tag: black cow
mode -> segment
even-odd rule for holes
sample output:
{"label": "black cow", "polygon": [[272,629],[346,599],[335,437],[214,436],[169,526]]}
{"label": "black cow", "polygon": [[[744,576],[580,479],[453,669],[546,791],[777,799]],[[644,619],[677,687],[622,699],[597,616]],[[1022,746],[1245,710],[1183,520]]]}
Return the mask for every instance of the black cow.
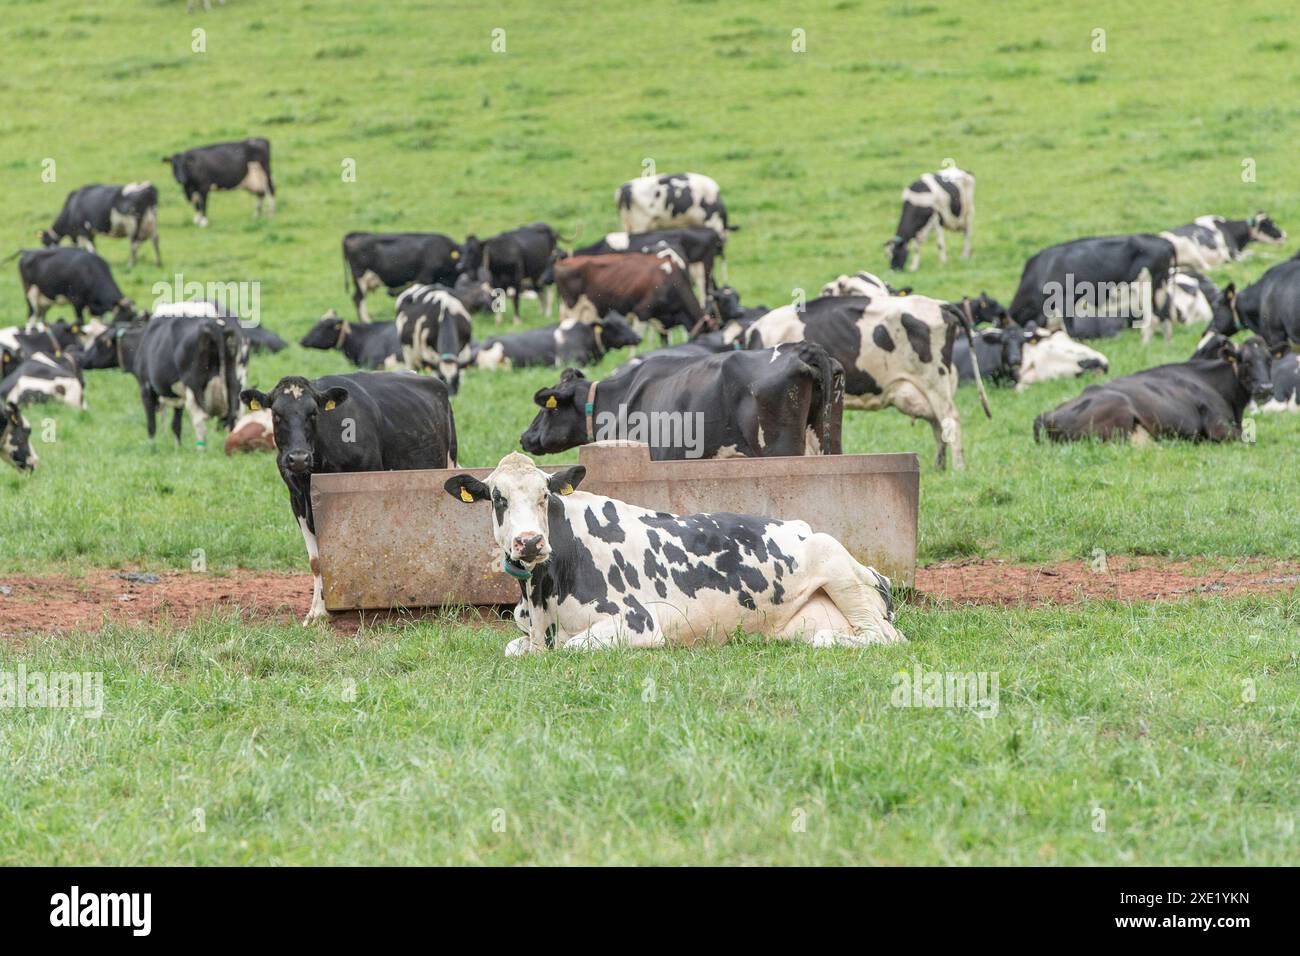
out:
{"label": "black cow", "polygon": [[562,256],[557,245],[562,240],[551,226],[539,222],[512,229],[482,241],[473,235],[468,236],[464,245],[464,271],[471,276],[484,275],[492,289],[511,290],[515,319],[519,318],[519,300],[523,289],[529,288],[545,296],[544,311],[549,318],[553,304],[554,264]]}
{"label": "black cow", "polygon": [[0,377],[4,377],[19,362],[39,354],[58,357],[65,352],[82,350],[84,346],[82,338],[83,326],[72,325],[63,320],[59,320],[38,331],[30,331],[18,326],[0,328]]}
{"label": "black cow", "polygon": [[312,603],[304,625],[327,616],[322,593],[322,579],[310,493],[311,475],[318,473],[363,472],[457,467],[457,441],[453,414],[445,385],[434,378],[394,372],[357,372],[344,375],[331,375],[312,380],[295,376],[282,378],[268,394],[250,387],[239,396],[252,412],[271,409],[278,469],[289,491],[292,511],[303,535],[314,580]]}
{"label": "black cow", "polygon": [[[1009,310],[1010,317],[1023,327],[1031,321],[1050,329],[1063,324],[1073,338],[1090,338],[1082,324],[1076,326],[1077,318],[1104,317],[1143,320],[1143,342],[1149,341],[1156,319],[1164,323],[1166,341],[1172,338],[1173,309],[1170,282],[1175,261],[1174,246],[1167,240],[1150,233],[1078,239],[1046,248],[1028,260]],[[1152,315],[1145,314],[1149,304]]]}
{"label": "black cow", "polygon": [[675,256],[676,263],[690,275],[697,296],[701,302],[715,289],[714,268],[715,260],[725,257],[725,238],[714,230],[704,226],[689,226],[681,228],[635,233],[618,232],[606,234],[599,242],[574,250],[573,255],[601,255],[628,252]]}
{"label": "black cow", "polygon": [[45,314],[52,305],[63,302],[73,306],[78,325],[82,324],[86,312],[97,318],[111,313],[113,321],[128,320],[136,315],[135,307],[119,288],[106,261],[97,255],[79,248],[55,248],[19,252],[19,275],[28,306],[28,331],[38,330],[43,326]]}
{"label": "black cow", "polygon": [[766,305],[759,305],[755,307],[746,307],[741,304],[740,295],[735,289],[729,286],[723,286],[714,292],[714,303],[718,318],[723,323],[734,323],[749,324],[771,311]]}
{"label": "black cow", "polygon": [[0,458],[16,468],[21,473],[31,473],[37,466],[39,459],[30,442],[31,428],[18,406],[13,403],[0,404]]}
{"label": "black cow", "polygon": [[396,368],[401,362],[401,345],[395,321],[368,323],[350,323],[340,318],[334,310],[329,310],[299,342],[303,347],[323,350],[338,349],[356,367],[371,370]]}
{"label": "black cow", "polygon": [[256,215],[261,216],[264,201],[269,201],[268,215],[274,214],[275,192],[272,178],[269,141],[261,137],[199,147],[165,157],[161,160],[171,165],[174,177],[183,188],[186,198],[196,208],[194,222],[203,228],[209,224],[206,215],[208,193],[212,190],[244,189],[257,196]]}
{"label": "black cow", "polygon": [[557,386],[539,390],[533,397],[540,410],[521,438],[521,446],[530,454],[552,454],[593,441],[619,439],[648,443],[652,460],[824,454],[840,454],[843,401],[843,369],[823,349],[809,342],[772,350],[727,352],[684,363],[674,357],[651,358],[620,376],[588,381],[578,369],[565,369]]}
{"label": "black cow", "polygon": [[610,350],[639,345],[642,339],[621,317],[611,314],[592,324],[572,320],[532,330],[488,338],[471,344],[468,366],[488,369],[539,366],[583,366],[599,362]]}
{"label": "black cow", "polygon": [[1263,403],[1274,396],[1270,376],[1271,356],[1267,347],[1257,339],[1248,340],[1239,347],[1225,338],[1218,338],[1212,350],[1201,349],[1193,360],[1159,366],[1103,383],[1090,385],[1079,396],[1034,419],[1034,437],[1037,442],[1043,432],[1055,442],[1095,438],[1102,440],[1129,440],[1138,445],[1166,438],[1223,441],[1240,437],[1243,411],[1252,399]]}
{"label": "black cow", "polygon": [[1234,283],[1225,287],[1215,303],[1213,316],[1206,334],[1231,335],[1243,328],[1256,333],[1272,348],[1286,344],[1300,345],[1300,255],[1272,266],[1254,283],[1237,294]]}
{"label": "black cow", "polygon": [[364,301],[368,292],[384,287],[394,297],[411,284],[430,285],[435,284],[454,285],[463,271],[465,249],[448,236],[436,233],[407,233],[385,234],[353,231],[343,238],[342,247],[345,270],[345,290],[350,281],[353,300],[359,320],[368,324],[371,320]]}
{"label": "black cow", "polygon": [[253,353],[265,352],[278,353],[287,347],[287,343],[279,336],[271,330],[259,324],[255,325],[241,325],[242,331]]}
{"label": "black cow", "polygon": [[172,433],[180,446],[182,412],[188,410],[199,450],[206,448],[207,420],[211,417],[220,418],[228,429],[234,425],[239,411],[237,396],[241,387],[240,364],[245,345],[238,321],[228,318],[197,317],[182,315],[156,315],[143,327],[133,355],[124,369],[131,372],[139,383],[149,438],[155,438],[158,405],[173,407]]}
{"label": "black cow", "polygon": [[114,323],[98,334],[80,356],[80,366],[86,370],[94,370],[112,368],[120,368],[127,372],[131,371],[136,350],[147,323],[141,320]]}
{"label": "black cow", "polygon": [[38,234],[45,246],[57,246],[65,237],[91,252],[95,252],[94,237],[100,235],[130,239],[130,265],[135,266],[139,244],[146,240],[152,240],[158,267],[162,265],[157,228],[158,191],[152,183],[146,181],[122,185],[88,185],[69,193],[62,209],[52,226]]}
{"label": "black cow", "polygon": [[1267,412],[1300,410],[1300,354],[1288,352],[1280,356],[1275,355],[1272,370],[1272,378],[1274,389],[1273,398],[1261,406],[1261,411]]}
{"label": "black cow", "polygon": [[973,342],[969,342],[963,337],[955,338],[952,359],[961,381],[975,381],[975,371],[971,358],[973,344],[980,374],[996,386],[1013,386],[1018,384],[1027,331],[1011,323],[1007,328],[978,330],[974,333]]}

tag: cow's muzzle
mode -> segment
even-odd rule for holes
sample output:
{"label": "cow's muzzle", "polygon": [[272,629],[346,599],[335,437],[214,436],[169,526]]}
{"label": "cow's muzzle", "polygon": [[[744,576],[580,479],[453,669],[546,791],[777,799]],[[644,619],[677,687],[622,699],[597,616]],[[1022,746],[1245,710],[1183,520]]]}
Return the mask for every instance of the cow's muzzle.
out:
{"label": "cow's muzzle", "polygon": [[303,451],[289,451],[284,456],[284,463],[287,470],[296,475],[300,476],[305,474],[309,471],[311,463],[311,457],[310,453]]}
{"label": "cow's muzzle", "polygon": [[1108,363],[1103,360],[1092,358],[1088,358],[1079,361],[1080,372],[1095,371],[1108,372]]}
{"label": "cow's muzzle", "polygon": [[550,550],[542,534],[535,532],[525,532],[514,537],[511,544],[510,560],[526,568],[530,568],[549,558]]}

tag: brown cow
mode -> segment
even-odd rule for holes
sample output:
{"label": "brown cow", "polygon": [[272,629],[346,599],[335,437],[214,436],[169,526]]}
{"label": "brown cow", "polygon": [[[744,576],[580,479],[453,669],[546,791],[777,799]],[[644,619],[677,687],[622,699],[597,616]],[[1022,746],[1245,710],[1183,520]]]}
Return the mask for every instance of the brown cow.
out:
{"label": "brown cow", "polygon": [[685,272],[669,260],[655,255],[639,253],[589,256],[570,256],[555,265],[556,284],[561,300],[560,322],[570,318],[592,324],[612,312],[622,314],[644,338],[646,323],[653,325],[667,345],[669,330],[680,325],[694,336],[704,326],[714,324],[697,299]]}

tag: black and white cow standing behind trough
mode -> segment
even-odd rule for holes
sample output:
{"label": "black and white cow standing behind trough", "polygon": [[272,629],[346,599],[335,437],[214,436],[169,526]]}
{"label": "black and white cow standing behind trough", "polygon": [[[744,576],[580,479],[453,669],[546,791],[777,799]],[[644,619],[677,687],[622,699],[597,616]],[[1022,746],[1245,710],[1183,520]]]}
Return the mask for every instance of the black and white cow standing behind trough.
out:
{"label": "black and white cow standing behind trough", "polygon": [[459,298],[447,289],[433,286],[417,285],[409,288],[398,297],[396,308],[396,328],[401,348],[403,366],[415,372],[431,367],[446,385],[451,396],[458,392],[461,370],[470,360],[470,346],[472,335],[472,323],[469,310]]}
{"label": "black and white cow standing behind trough", "polygon": [[887,577],[856,561],[840,542],[802,522],[728,513],[675,516],[577,490],[586,470],[579,464],[548,475],[524,455],[510,453],[483,482],[466,474],[447,479],[444,490],[464,503],[491,502],[493,540],[500,549],[504,570],[520,581],[529,632],[509,643],[504,652],[513,657],[559,647],[574,650],[724,643],[738,630],[822,647],[901,643]]}
{"label": "black and white cow standing behind trough", "polygon": [[145,181],[123,185],[89,185],[70,192],[52,227],[37,233],[46,247],[58,245],[66,237],[89,252],[95,252],[94,239],[96,235],[130,239],[130,266],[135,266],[139,244],[147,240],[152,240],[157,266],[162,265],[157,226],[158,191],[151,182]]}
{"label": "black and white cow standing behind trough", "polygon": [[73,408],[86,409],[84,376],[75,356],[67,351],[55,356],[40,352],[24,360],[0,380],[0,403],[9,402],[22,406],[41,401],[59,401]]}
{"label": "black and white cow standing behind trough", "polygon": [[55,247],[38,250],[24,250],[17,253],[20,281],[28,306],[28,331],[35,331],[44,328],[44,317],[52,305],[65,302],[73,308],[78,324],[82,323],[87,312],[96,318],[111,314],[111,321],[126,321],[136,316],[135,307],[119,288],[106,261],[94,253],[78,248]]}
{"label": "black and white cow standing behind trough", "polygon": [[269,141],[262,138],[250,138],[241,141],[229,142],[194,148],[164,157],[162,162],[171,164],[174,178],[183,188],[186,198],[195,208],[194,222],[203,228],[209,224],[206,214],[208,193],[213,190],[245,189],[257,197],[256,215],[262,215],[264,201],[268,203],[267,215],[273,215],[275,206],[275,191],[272,178]]}
{"label": "black and white cow standing behind trough", "polygon": [[600,361],[609,351],[639,345],[642,339],[621,317],[611,314],[590,324],[572,319],[558,324],[472,342],[468,366],[485,369],[518,368],[537,366],[584,366]]}
{"label": "black and white cow standing behind trough", "polygon": [[446,386],[435,378],[400,372],[358,372],[309,380],[298,376],[283,377],[269,393],[249,388],[239,396],[252,413],[271,410],[278,470],[289,491],[292,512],[302,532],[314,580],[311,606],[303,626],[327,617],[310,489],[312,474],[458,467],[455,424]]}
{"label": "black and white cow standing behind trough", "polygon": [[446,235],[438,233],[386,233],[352,232],[343,237],[342,246],[346,290],[351,291],[358,319],[367,324],[371,321],[364,298],[371,291],[384,288],[393,298],[410,285],[455,285],[464,271],[465,248]]}
{"label": "black and white cow standing behind trough", "polygon": [[39,459],[30,442],[31,428],[18,406],[12,402],[0,404],[0,458],[17,469],[20,473],[31,473],[39,463]]}
{"label": "black and white cow standing behind trough", "polygon": [[696,225],[708,227],[724,240],[729,232],[738,231],[740,227],[729,222],[727,210],[722,200],[717,182],[705,175],[690,172],[641,177],[624,183],[615,193],[621,222],[626,233],[638,233]]}
{"label": "black and white cow standing behind trough", "polygon": [[[944,468],[951,447],[953,467],[965,468],[960,418],[955,399],[958,377],[952,358],[955,335],[961,326],[970,342],[973,333],[960,306],[921,296],[896,297],[879,295],[818,298],[807,303],[802,311],[792,304],[772,311],[751,326],[744,340],[751,349],[807,340],[819,344],[844,367],[846,407],[870,411],[892,406],[907,415],[930,422],[937,448],[936,467]],[[976,378],[984,413],[990,416],[982,379]]]}
{"label": "black and white cow standing behind trough", "polygon": [[[969,258],[972,252],[971,237],[973,229],[975,178],[971,173],[952,167],[923,175],[904,190],[902,196],[903,206],[895,235],[884,244],[889,253],[890,265],[893,270],[902,270],[906,264],[910,271],[916,271],[920,264],[922,245],[932,230],[935,234],[940,263],[947,262],[945,230],[961,231],[964,235],[963,258]],[[908,264],[908,252],[912,261]]]}
{"label": "black and white cow standing behind trough", "polygon": [[1205,271],[1245,257],[1247,245],[1253,241],[1282,246],[1288,235],[1266,214],[1261,212],[1244,220],[1229,220],[1221,216],[1207,215],[1199,217],[1191,223],[1160,233],[1161,237],[1171,242],[1175,247],[1179,264]]}
{"label": "black and white cow standing behind trough", "polygon": [[604,380],[588,380],[578,369],[566,368],[556,386],[539,390],[533,397],[539,411],[519,441],[530,454],[553,454],[594,441],[613,439],[641,441],[649,446],[652,460],[840,454],[843,401],[843,370],[821,347],[803,342],[773,350],[724,352],[684,361],[676,355],[646,356],[642,362]]}

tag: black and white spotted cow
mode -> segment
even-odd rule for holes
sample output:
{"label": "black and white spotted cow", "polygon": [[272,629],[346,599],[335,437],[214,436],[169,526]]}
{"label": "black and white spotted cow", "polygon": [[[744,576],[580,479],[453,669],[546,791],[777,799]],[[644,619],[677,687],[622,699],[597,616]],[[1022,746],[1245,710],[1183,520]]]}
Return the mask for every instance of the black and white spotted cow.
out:
{"label": "black and white spotted cow", "polygon": [[710,228],[703,226],[689,226],[681,228],[657,230],[639,233],[616,232],[606,234],[599,242],[574,250],[573,255],[603,255],[627,252],[652,254],[673,259],[679,267],[685,269],[690,277],[698,299],[703,303],[716,286],[714,272],[715,261],[725,258],[725,238]]}
{"label": "black and white spotted cow", "polygon": [[0,402],[11,402],[20,406],[42,401],[58,401],[78,409],[86,409],[84,376],[76,358],[68,352],[55,356],[40,352],[22,361],[0,380]]}
{"label": "black and white spotted cow", "polygon": [[[519,319],[519,300],[525,290],[539,293],[544,299],[543,307],[546,317],[552,314],[554,295],[554,263],[565,254],[557,247],[562,237],[546,223],[538,222],[516,228],[484,240],[472,235],[467,237],[463,247],[462,269],[468,277],[484,277],[492,289],[511,294],[515,318]],[[499,310],[496,317],[499,323],[502,314]]]}
{"label": "black and white spotted cow", "polygon": [[39,462],[39,458],[31,444],[31,427],[16,404],[12,403],[0,404],[0,458],[17,469],[21,473],[29,473],[35,470]]}
{"label": "black and white spotted cow", "polygon": [[[1017,392],[1039,382],[1062,378],[1077,377],[1092,371],[1107,372],[1110,366],[1104,355],[1073,339],[1062,329],[1047,331],[1033,326],[1023,329],[1011,322],[1004,328],[977,330],[973,336],[980,374],[998,385],[1014,385]],[[970,357],[970,346],[964,338],[958,337],[954,344],[953,359],[961,382],[974,382],[974,371]]]}
{"label": "black and white spotted cow", "polygon": [[164,157],[161,161],[171,165],[174,178],[183,188],[186,198],[195,208],[194,222],[201,227],[209,225],[206,213],[208,193],[213,190],[245,189],[257,197],[256,215],[260,216],[266,202],[268,215],[274,214],[275,192],[272,178],[269,141],[263,138],[251,138],[243,140],[198,147]]}
{"label": "black and white spotted cow", "polygon": [[119,288],[106,261],[94,253],[78,248],[55,247],[36,250],[24,250],[19,253],[18,270],[28,309],[28,331],[42,330],[46,313],[54,304],[65,303],[73,308],[78,324],[83,324],[86,312],[95,317],[110,315],[112,321],[126,321],[136,316],[135,307]]}
{"label": "black and white spotted cow", "polygon": [[463,302],[449,290],[435,286],[417,285],[409,288],[398,297],[395,327],[399,338],[403,366],[415,372],[431,367],[447,386],[450,395],[457,395],[462,368],[469,362],[471,353],[472,323],[469,311]]}
{"label": "black and white spotted cow", "polygon": [[1261,212],[1244,220],[1229,220],[1221,216],[1207,215],[1199,217],[1193,222],[1159,234],[1175,246],[1178,264],[1205,271],[1240,259],[1246,255],[1246,246],[1253,241],[1282,246],[1288,235],[1266,214]]}
{"label": "black and white spotted cow", "polygon": [[900,643],[888,578],[858,562],[833,536],[814,532],[806,522],[727,513],[675,516],[577,490],[586,472],[581,465],[546,474],[524,455],[510,453],[483,482],[469,475],[454,475],[443,486],[451,496],[466,503],[491,502],[493,543],[500,548],[504,570],[520,581],[528,633],[506,645],[507,656],[537,653],[556,646],[574,650],[724,643],[738,630],[822,647]]}
{"label": "black and white spotted cow", "polygon": [[489,369],[541,366],[583,366],[599,362],[609,351],[639,345],[642,339],[621,317],[611,314],[593,323],[586,323],[571,319],[561,323],[527,331],[492,337],[472,343],[468,366]]}
{"label": "black and white spotted cow", "polygon": [[[961,231],[964,235],[963,258],[970,258],[972,250],[971,239],[973,229],[975,178],[971,173],[953,167],[923,175],[904,190],[902,196],[903,206],[895,235],[885,243],[892,270],[902,270],[906,264],[909,271],[916,271],[920,264],[922,245],[932,231],[935,235],[940,261],[947,262],[945,230]],[[909,250],[912,258],[908,264]]]}
{"label": "black and white spotted cow", "polygon": [[[965,468],[960,417],[955,401],[958,377],[953,365],[953,345],[958,327],[963,327],[969,340],[973,334],[960,307],[923,296],[894,297],[881,295],[818,298],[807,303],[802,311],[793,304],[776,309],[754,323],[745,335],[748,348],[761,348],[806,340],[819,344],[844,367],[845,379],[845,408],[876,410],[891,406],[912,417],[930,422],[937,448],[936,465],[943,469],[950,447],[954,468]],[[982,382],[976,379],[986,415],[988,408]]]}
{"label": "black and white spotted cow", "polygon": [[642,177],[624,183],[616,192],[616,200],[624,231],[632,234],[695,225],[708,227],[724,240],[731,231],[739,231],[739,226],[729,223],[727,210],[722,200],[718,183],[711,178],[695,172]]}
{"label": "black and white spotted cow", "polygon": [[1254,283],[1239,292],[1232,283],[1225,287],[1215,303],[1212,317],[1206,336],[1215,333],[1230,336],[1243,328],[1258,335],[1272,348],[1287,344],[1300,348],[1300,254],[1271,267]]}
{"label": "black and white spotted cow", "polygon": [[402,364],[401,344],[395,321],[364,323],[351,323],[342,319],[331,308],[298,343],[307,348],[341,351],[354,366],[368,370],[393,369]]}
{"label": "black and white spotted cow", "polygon": [[457,467],[457,442],[454,420],[446,386],[435,378],[400,372],[357,372],[309,380],[298,376],[283,377],[269,393],[250,388],[239,395],[251,413],[271,410],[278,470],[289,491],[291,508],[304,539],[314,580],[311,606],[303,625],[327,618],[310,490],[312,474]]}
{"label": "black and white spotted cow", "polygon": [[359,321],[367,323],[371,321],[365,302],[366,295],[371,291],[383,288],[394,297],[410,285],[442,285],[453,286],[464,271],[465,248],[446,235],[435,233],[406,233],[384,234],[364,232],[351,232],[342,241],[346,289],[349,284]]}
{"label": "black and white spotted cow", "polygon": [[150,181],[121,185],[89,185],[70,192],[52,227],[37,233],[46,247],[58,245],[65,237],[91,252],[95,252],[94,239],[96,235],[130,239],[130,265],[135,266],[139,244],[147,240],[152,240],[157,265],[162,266],[157,227],[158,191]]}
{"label": "black and white spotted cow", "polygon": [[1220,291],[1214,282],[1198,271],[1180,268],[1172,277],[1170,289],[1176,317],[1179,322],[1186,324],[1208,323],[1213,319],[1214,307],[1220,296]]}
{"label": "black and white spotted cow", "polygon": [[1170,286],[1175,262],[1174,247],[1168,240],[1149,233],[1079,239],[1051,246],[1035,254],[1027,261],[1016,293],[1009,308],[1010,317],[1023,327],[1032,322],[1047,329],[1064,326],[1075,339],[1090,338],[1075,320],[1088,317],[1121,318],[1134,324],[1141,319],[1143,343],[1150,341],[1156,320],[1163,323],[1166,341],[1172,338],[1173,306]]}
{"label": "black and white spotted cow", "polygon": [[912,288],[899,289],[892,286],[877,276],[864,270],[858,272],[851,276],[843,274],[822,287],[819,297],[846,296],[899,295],[910,294]]}
{"label": "black and white spotted cow", "polygon": [[128,365],[122,366],[138,380],[150,440],[156,435],[156,416],[160,405],[173,407],[172,433],[180,446],[182,413],[188,411],[195,434],[197,449],[206,449],[207,421],[214,417],[222,420],[228,429],[234,425],[239,411],[238,397],[243,381],[242,357],[247,355],[247,346],[237,320],[180,314],[154,314],[141,331]]}
{"label": "black and white spotted cow", "polygon": [[93,336],[83,337],[83,326],[69,324],[62,319],[38,331],[27,331],[24,327],[16,326],[0,328],[0,378],[7,376],[18,364],[39,354],[58,358],[68,351],[81,350]]}
{"label": "black and white spotted cow", "polygon": [[594,441],[615,439],[639,441],[649,445],[652,460],[840,454],[844,371],[821,348],[806,342],[771,351],[729,351],[682,362],[677,356],[646,357],[642,363],[603,380],[588,380],[578,369],[566,368],[556,386],[539,390],[533,397],[539,412],[521,438],[521,448],[532,454],[553,454]]}

